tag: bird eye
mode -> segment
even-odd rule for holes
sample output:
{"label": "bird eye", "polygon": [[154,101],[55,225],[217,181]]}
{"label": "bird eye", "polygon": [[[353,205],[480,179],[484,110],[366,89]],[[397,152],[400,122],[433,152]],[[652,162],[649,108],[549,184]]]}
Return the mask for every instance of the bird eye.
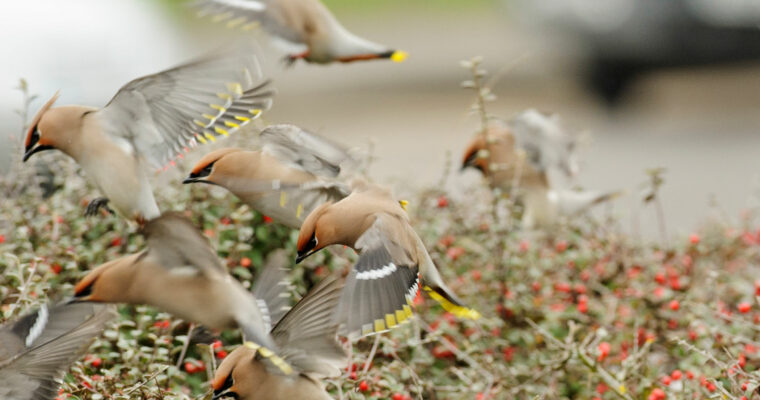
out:
{"label": "bird eye", "polygon": [[213,162],[209,164],[204,168],[196,173],[192,173],[190,174],[190,178],[200,178],[207,177],[212,172],[213,166],[216,162]]}
{"label": "bird eye", "polygon": [[310,241],[310,246],[311,248],[315,248],[318,244],[318,240],[316,236],[316,234],[313,234]]}

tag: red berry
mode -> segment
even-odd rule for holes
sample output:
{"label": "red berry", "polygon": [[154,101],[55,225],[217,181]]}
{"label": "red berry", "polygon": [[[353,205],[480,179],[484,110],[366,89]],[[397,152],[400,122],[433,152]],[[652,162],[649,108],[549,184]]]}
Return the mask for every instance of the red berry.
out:
{"label": "red berry", "polygon": [[51,266],[51,270],[54,274],[59,275],[62,270],[62,266],[57,263],[56,263]]}
{"label": "red berry", "polygon": [[252,262],[250,258],[246,257],[243,257],[240,262],[240,265],[245,268],[246,268],[250,267]]}
{"label": "red berry", "polygon": [[708,383],[706,387],[709,392],[714,392],[717,388],[714,383],[710,382],[711,383]]}
{"label": "red berry", "polygon": [[215,340],[212,344],[212,348],[216,350],[222,347],[223,344],[222,343],[220,340]]}
{"label": "red berry", "polygon": [[664,284],[666,280],[664,273],[660,272],[659,272],[655,274],[655,281],[660,284]]}
{"label": "red berry", "polygon": [[653,389],[653,390],[648,398],[650,400],[663,400],[667,397],[665,393],[662,389],[658,388]]}
{"label": "red berry", "polygon": [[588,311],[588,306],[586,302],[580,302],[577,307],[578,311],[581,313],[586,314]]}
{"label": "red berry", "polygon": [[561,240],[557,242],[556,241],[555,248],[558,253],[562,253],[563,252],[568,248],[568,244],[567,241],[563,240]]}
{"label": "red berry", "polygon": [[673,300],[669,303],[669,307],[670,309],[675,311],[679,309],[680,308],[680,304],[678,300]]}
{"label": "red berry", "polygon": [[660,380],[664,386],[669,386],[672,380],[671,377],[667,375],[665,375],[660,378]]}
{"label": "red berry", "polygon": [[519,244],[519,248],[521,252],[525,252],[529,250],[530,246],[530,242],[526,240],[521,240]]}
{"label": "red berry", "polygon": [[478,270],[474,270],[471,272],[472,278],[472,279],[476,281],[480,281],[482,277],[482,273]]}
{"label": "red berry", "polygon": [[751,309],[751,304],[748,302],[741,302],[743,303],[739,303],[737,307],[738,311],[742,313],[748,313]]}
{"label": "red berry", "polygon": [[601,342],[598,346],[598,354],[599,352],[597,359],[599,361],[603,361],[609,354],[611,349],[611,345],[607,342]]}
{"label": "red berry", "polygon": [[217,358],[222,359],[223,359],[228,355],[227,351],[223,350],[220,350],[215,353]]}
{"label": "red berry", "polygon": [[262,219],[265,224],[269,224],[273,221],[272,218],[268,217],[269,216],[264,215]]}
{"label": "red berry", "polygon": [[358,387],[361,392],[365,392],[369,390],[369,384],[364,380],[360,382],[359,387]]}
{"label": "red berry", "polygon": [[440,208],[444,208],[448,206],[449,204],[449,202],[446,196],[444,195],[442,195],[438,197],[437,202],[437,207]]}
{"label": "red berry", "polygon": [[671,377],[673,380],[677,380],[681,379],[682,375],[682,373],[681,371],[676,369],[671,372]]}
{"label": "red berry", "polygon": [[456,261],[459,257],[465,253],[465,249],[461,247],[451,247],[447,250],[446,254],[452,261]]}
{"label": "red berry", "polygon": [[391,399],[394,400],[404,400],[405,396],[399,393],[396,393],[392,395]]}
{"label": "red berry", "polygon": [[110,244],[112,248],[113,247],[116,247],[121,245],[122,244],[122,240],[121,237],[117,237],[113,239]]}
{"label": "red berry", "polygon": [[0,234],[0,244],[4,243],[6,239],[5,236],[5,235]]}
{"label": "red berry", "polygon": [[693,233],[689,236],[689,240],[691,244],[695,245],[699,243],[700,241],[700,237],[698,234],[694,233]]}
{"label": "red berry", "polygon": [[357,373],[354,371],[352,371],[349,376],[350,379],[353,380],[357,380],[358,376],[357,378]]}

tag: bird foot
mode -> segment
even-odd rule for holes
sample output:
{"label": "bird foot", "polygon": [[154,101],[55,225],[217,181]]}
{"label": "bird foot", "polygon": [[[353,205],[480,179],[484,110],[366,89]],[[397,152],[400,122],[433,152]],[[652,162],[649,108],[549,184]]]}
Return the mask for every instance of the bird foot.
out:
{"label": "bird foot", "polygon": [[100,197],[93,200],[87,205],[85,212],[85,216],[89,217],[98,215],[100,208],[104,209],[108,214],[114,214],[114,212],[108,205],[109,199],[104,197]]}

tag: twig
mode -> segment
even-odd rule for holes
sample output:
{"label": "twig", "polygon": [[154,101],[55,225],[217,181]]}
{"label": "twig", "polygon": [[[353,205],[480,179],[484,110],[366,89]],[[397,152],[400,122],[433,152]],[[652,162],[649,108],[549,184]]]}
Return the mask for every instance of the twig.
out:
{"label": "twig", "polygon": [[195,323],[190,323],[185,342],[184,343],[179,357],[177,362],[175,366],[179,369],[181,366],[183,362],[190,343],[191,336],[195,327]]}

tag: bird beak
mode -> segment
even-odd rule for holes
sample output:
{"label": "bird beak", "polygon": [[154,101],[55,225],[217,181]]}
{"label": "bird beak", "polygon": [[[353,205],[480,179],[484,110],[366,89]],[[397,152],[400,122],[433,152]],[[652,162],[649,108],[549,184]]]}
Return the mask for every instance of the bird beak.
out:
{"label": "bird beak", "polygon": [[224,397],[230,397],[235,399],[239,399],[239,397],[237,393],[231,391],[231,387],[221,391],[214,391],[214,396],[213,394],[212,400],[216,400],[220,399]]}
{"label": "bird beak", "polygon": [[188,177],[181,182],[184,184],[194,183],[196,182],[200,182],[202,181],[198,178]]}
{"label": "bird beak", "polygon": [[302,261],[318,251],[319,250],[313,250],[311,251],[307,251],[303,252],[299,251],[297,255],[296,262],[296,264],[298,264]]}
{"label": "bird beak", "polygon": [[53,146],[45,145],[36,145],[36,141],[28,146],[26,150],[23,158],[23,162],[25,162],[34,154],[42,151],[55,149],[54,148]]}

